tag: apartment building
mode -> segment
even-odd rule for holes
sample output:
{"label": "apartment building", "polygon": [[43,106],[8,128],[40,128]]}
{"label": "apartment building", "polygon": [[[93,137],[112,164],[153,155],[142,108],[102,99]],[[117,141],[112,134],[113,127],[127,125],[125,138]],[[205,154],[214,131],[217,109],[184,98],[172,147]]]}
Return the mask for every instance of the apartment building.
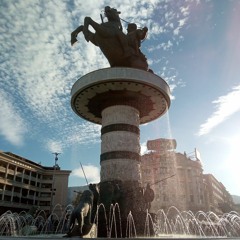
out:
{"label": "apartment building", "polygon": [[0,214],[4,213],[7,210],[15,211],[18,212],[23,210],[27,211],[34,207],[38,208],[40,210],[51,211],[56,204],[60,204],[60,206],[65,207],[67,203],[68,179],[71,171],[65,170],[61,170],[59,166],[56,164],[52,167],[43,166],[13,153],[0,151]]}

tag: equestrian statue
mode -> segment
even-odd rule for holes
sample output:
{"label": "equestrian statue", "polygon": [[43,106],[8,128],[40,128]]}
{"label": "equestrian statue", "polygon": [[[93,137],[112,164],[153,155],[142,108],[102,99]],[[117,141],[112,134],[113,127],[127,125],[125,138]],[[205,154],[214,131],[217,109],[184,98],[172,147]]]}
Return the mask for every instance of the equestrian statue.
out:
{"label": "equestrian statue", "polygon": [[[140,49],[141,43],[146,37],[148,30],[147,26],[141,29],[138,29],[136,23],[128,23],[127,34],[124,33],[119,15],[121,13],[112,7],[106,6],[104,10],[105,11],[105,15],[108,20],[107,22],[104,22],[101,14],[102,24],[97,23],[89,17],[85,17],[84,21],[84,25],[79,26],[78,28],[71,33],[71,46],[77,41],[77,35],[82,32],[87,42],[91,42],[95,45],[99,47],[104,55],[107,59],[111,67],[129,67],[136,68],[152,72],[148,67],[147,59]],[[95,31],[94,33],[89,30],[90,25]]]}

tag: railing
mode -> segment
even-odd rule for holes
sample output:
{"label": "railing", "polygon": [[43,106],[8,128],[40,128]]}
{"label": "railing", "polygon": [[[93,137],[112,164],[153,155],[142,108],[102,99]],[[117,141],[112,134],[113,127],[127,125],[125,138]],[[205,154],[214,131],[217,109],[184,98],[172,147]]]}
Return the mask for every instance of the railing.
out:
{"label": "railing", "polygon": [[30,209],[33,205],[27,204],[26,203],[12,202],[8,201],[0,200],[0,206],[5,207],[20,208],[26,208]]}

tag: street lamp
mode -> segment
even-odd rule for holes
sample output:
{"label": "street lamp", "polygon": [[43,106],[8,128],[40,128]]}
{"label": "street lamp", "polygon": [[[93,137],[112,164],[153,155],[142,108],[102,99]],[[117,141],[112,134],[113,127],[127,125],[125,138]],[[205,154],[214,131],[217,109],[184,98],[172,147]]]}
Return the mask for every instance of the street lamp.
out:
{"label": "street lamp", "polygon": [[58,167],[57,163],[58,159],[58,155],[62,153],[54,152],[56,153],[51,153],[55,155],[55,160],[54,169],[53,176],[52,181],[53,179],[52,184],[52,188],[49,190],[51,190],[51,194],[50,207],[50,214],[51,214],[53,206],[53,197],[55,194],[56,188],[54,187],[55,183],[55,172],[57,165]]}
{"label": "street lamp", "polygon": [[61,153],[55,152],[56,153],[51,153],[55,155],[55,161],[54,170],[56,168],[58,159],[58,155],[62,154]]}

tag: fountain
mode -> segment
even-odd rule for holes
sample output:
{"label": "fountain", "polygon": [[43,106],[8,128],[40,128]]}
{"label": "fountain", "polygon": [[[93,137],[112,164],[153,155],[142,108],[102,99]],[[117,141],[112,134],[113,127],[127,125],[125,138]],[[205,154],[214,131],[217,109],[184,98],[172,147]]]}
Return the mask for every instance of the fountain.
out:
{"label": "fountain", "polygon": [[[149,212],[149,203],[155,198],[151,188],[143,189],[140,168],[140,132],[139,125],[156,119],[166,113],[170,105],[170,92],[168,84],[160,77],[156,75],[148,67],[147,61],[140,49],[140,41],[146,37],[147,28],[137,29],[135,24],[129,24],[129,31],[127,35],[123,33],[118,10],[106,6],[105,11],[108,22],[98,24],[89,17],[85,18],[84,23],[71,34],[71,43],[74,44],[77,40],[78,33],[83,32],[85,39],[99,47],[110,63],[110,68],[100,69],[82,76],[72,87],[71,96],[71,105],[74,112],[79,116],[93,123],[101,124],[101,154],[100,158],[101,172],[101,179],[99,184],[99,196],[97,193],[97,204],[87,209],[92,209],[92,224],[84,237],[93,238],[99,237],[110,238],[180,238],[197,238],[240,237],[240,217],[238,213],[232,212],[218,216],[212,212],[205,213],[201,211],[194,213],[190,211],[180,211],[174,206],[165,211],[161,209],[154,214]],[[78,217],[73,206],[67,206],[60,215],[55,214],[55,207],[50,216],[46,216],[45,211],[40,211],[34,217],[25,212],[17,214],[9,211],[0,216],[0,236],[25,236],[38,235],[38,238],[63,237],[69,230],[70,220],[74,213]],[[82,207],[89,207],[92,202],[88,202],[89,206],[83,201],[78,210]],[[97,31],[93,34],[88,28],[90,24]],[[72,230],[71,236],[79,236]],[[82,222],[86,216],[81,215]],[[76,224],[72,229],[79,228]]]}
{"label": "fountain", "polygon": [[[142,182],[140,168],[140,132],[139,125],[147,123],[160,117],[167,111],[170,105],[170,92],[168,84],[160,77],[154,74],[148,67],[146,58],[140,50],[140,41],[146,37],[147,28],[137,29],[135,24],[129,24],[127,36],[121,30],[121,23],[119,17],[119,13],[116,9],[106,6],[105,11],[108,22],[98,24],[88,17],[85,18],[84,24],[76,29],[72,34],[71,44],[76,42],[78,33],[83,32],[84,36],[87,40],[100,47],[103,53],[109,61],[111,67],[94,71],[83,76],[73,85],[71,93],[71,105],[74,112],[79,116],[93,123],[102,125],[101,132],[101,154],[100,158],[101,172],[99,199],[98,202],[104,204],[108,218],[112,213],[108,211],[112,203],[118,203],[121,210],[121,225],[123,229],[127,228],[128,223],[126,219],[130,211],[135,219],[135,223],[136,231],[142,235],[144,234],[144,221],[147,209],[149,208],[149,202],[153,200],[154,194],[149,187],[145,192],[141,184]],[[105,224],[105,218],[102,218],[103,214],[100,214],[98,236],[102,237],[106,237],[108,233],[101,226]],[[92,33],[88,28],[90,24],[96,32]],[[122,234],[117,228],[117,233],[125,237],[125,229]]]}
{"label": "fountain", "polygon": [[[99,47],[109,62],[111,68],[100,69],[82,76],[72,87],[71,96],[71,105],[74,112],[82,118],[93,123],[101,125],[101,149],[100,162],[101,168],[98,203],[102,208],[97,208],[97,215],[98,237],[118,237],[123,238],[128,237],[155,236],[159,237],[163,234],[171,234],[196,235],[201,237],[212,236],[229,236],[230,226],[236,226],[236,230],[230,232],[236,236],[239,236],[238,220],[234,224],[230,221],[225,225],[226,221],[212,213],[198,213],[196,217],[191,211],[181,213],[174,207],[170,208],[171,217],[162,210],[154,214],[149,213],[150,203],[154,197],[154,193],[150,187],[146,189],[143,188],[140,170],[140,145],[139,141],[140,135],[139,125],[147,123],[160,117],[165,114],[170,106],[170,90],[168,84],[160,77],[155,74],[148,67],[147,59],[140,49],[141,42],[146,36],[148,28],[137,29],[136,24],[132,23],[128,24],[128,33],[124,34],[119,16],[120,12],[108,6],[104,10],[108,21],[98,24],[89,17],[85,17],[84,24],[78,27],[71,35],[71,43],[74,44],[77,40],[77,35],[82,32],[86,40]],[[239,219],[238,215],[234,213],[231,219]],[[89,25],[94,29],[94,33],[89,30]],[[175,208],[175,214],[172,213]]]}
{"label": "fountain", "polygon": [[[194,239],[209,238],[213,239],[220,238],[236,238],[240,236],[240,215],[235,212],[226,213],[220,216],[219,216],[212,212],[205,213],[201,211],[194,213],[190,211],[180,211],[175,207],[171,207],[165,212],[161,208],[156,214],[155,219],[148,213],[146,213],[144,224],[144,231],[142,236],[145,236],[144,239],[149,238],[158,238],[162,239],[171,238],[196,238]],[[27,212],[15,213],[8,211],[0,216],[0,239],[11,236],[26,239],[26,235],[29,239],[31,236],[39,239],[52,238],[56,239],[61,238],[66,234],[68,227],[70,216],[73,209],[72,204],[62,210],[62,216],[58,216],[53,212],[48,218],[43,210],[34,216],[30,216]],[[112,205],[111,206],[112,213],[107,220],[107,212],[103,204],[99,204],[97,210],[94,222],[97,226],[99,224],[98,220],[103,211],[107,223],[104,227],[107,232],[106,238],[120,238],[124,235],[128,238],[140,237],[136,228],[136,217],[135,219],[130,211],[127,217],[127,225],[126,229],[122,229],[120,223],[122,222],[117,219],[121,210],[118,204]],[[151,225],[153,226],[154,234],[151,234]],[[120,236],[116,230],[117,229],[121,229]]]}

